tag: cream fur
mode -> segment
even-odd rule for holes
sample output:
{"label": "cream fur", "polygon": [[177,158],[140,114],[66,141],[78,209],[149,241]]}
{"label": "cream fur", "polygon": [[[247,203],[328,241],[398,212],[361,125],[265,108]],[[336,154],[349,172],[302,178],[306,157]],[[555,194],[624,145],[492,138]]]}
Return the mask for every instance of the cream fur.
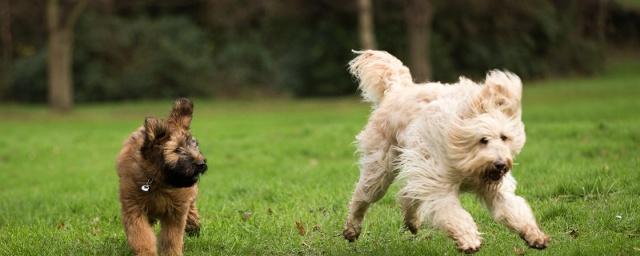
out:
{"label": "cream fur", "polygon": [[[398,196],[402,207],[406,225],[414,234],[424,222],[444,231],[455,240],[459,249],[466,252],[476,252],[481,244],[480,233],[470,214],[463,209],[458,198],[459,194],[466,191],[475,193],[487,206],[496,220],[505,224],[523,237],[531,247],[545,248],[549,239],[538,227],[532,212],[525,200],[515,194],[516,182],[510,172],[514,158],[524,146],[526,136],[521,118],[521,106],[522,84],[520,79],[512,73],[496,70],[490,71],[481,85],[463,77],[455,84],[445,84],[434,82],[414,85],[408,68],[387,52],[368,50],[354,52],[359,55],[349,63],[349,70],[359,81],[359,87],[365,100],[375,104],[368,122],[357,138],[361,173],[349,206],[349,211],[343,235],[350,241],[357,239],[361,231],[361,224],[368,207],[383,196],[391,183],[397,178],[404,182]],[[499,169],[499,163],[504,163],[506,167]]]}

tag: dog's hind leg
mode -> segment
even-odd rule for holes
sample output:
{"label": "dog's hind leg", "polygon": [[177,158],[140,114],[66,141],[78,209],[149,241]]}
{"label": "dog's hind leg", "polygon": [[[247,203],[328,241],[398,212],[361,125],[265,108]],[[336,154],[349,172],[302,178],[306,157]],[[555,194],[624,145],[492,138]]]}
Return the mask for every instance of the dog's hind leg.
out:
{"label": "dog's hind leg", "polygon": [[402,210],[404,218],[404,222],[405,226],[411,233],[415,235],[418,231],[421,225],[421,220],[418,215],[418,209],[421,203],[419,200],[414,199],[400,195],[399,200]]}
{"label": "dog's hind leg", "polygon": [[365,214],[370,204],[374,203],[383,197],[388,188],[395,178],[396,174],[393,169],[392,162],[395,155],[394,149],[389,144],[384,141],[379,142],[375,149],[368,150],[361,150],[360,177],[352,196],[349,206],[349,211],[343,233],[344,238],[352,242],[358,238],[361,232],[361,225]]}
{"label": "dog's hind leg", "polygon": [[200,219],[197,208],[195,202],[195,200],[193,200],[189,208],[185,230],[186,234],[190,236],[199,236],[200,232]]}
{"label": "dog's hind leg", "polygon": [[362,175],[356,187],[349,205],[349,211],[346,223],[344,228],[343,235],[346,239],[352,242],[358,238],[361,232],[361,225],[365,214],[370,205],[383,197],[389,186],[394,181],[394,174],[390,172],[379,171],[376,173],[369,173]]}
{"label": "dog's hind leg", "polygon": [[495,189],[486,189],[478,191],[479,198],[483,199],[495,220],[504,224],[519,234],[527,243],[531,248],[542,249],[546,248],[550,239],[546,234],[541,231],[537,224],[532,211],[525,199],[515,194],[515,190],[516,186],[515,181],[509,173],[503,180],[499,187]]}

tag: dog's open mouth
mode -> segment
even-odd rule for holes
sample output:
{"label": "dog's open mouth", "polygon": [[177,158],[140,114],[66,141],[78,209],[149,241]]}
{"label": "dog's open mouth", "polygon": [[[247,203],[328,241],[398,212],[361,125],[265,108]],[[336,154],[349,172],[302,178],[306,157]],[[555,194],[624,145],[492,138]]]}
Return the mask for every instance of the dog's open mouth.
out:
{"label": "dog's open mouth", "polygon": [[486,170],[483,176],[483,179],[489,181],[497,181],[501,180],[504,175],[510,170],[506,168],[502,169],[492,169]]}

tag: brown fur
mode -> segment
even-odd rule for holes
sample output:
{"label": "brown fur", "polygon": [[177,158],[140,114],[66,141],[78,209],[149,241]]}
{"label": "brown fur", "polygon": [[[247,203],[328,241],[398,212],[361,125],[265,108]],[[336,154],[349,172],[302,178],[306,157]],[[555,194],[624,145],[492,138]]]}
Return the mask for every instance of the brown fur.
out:
{"label": "brown fur", "polygon": [[[181,98],[176,101],[168,120],[146,118],[145,123],[126,140],[117,160],[117,169],[120,182],[120,200],[122,208],[122,218],[129,245],[136,255],[157,255],[156,240],[152,227],[153,223],[159,220],[161,227],[158,244],[161,255],[182,255],[184,231],[193,236],[199,234],[200,226],[199,217],[195,203],[197,191],[198,176],[206,171],[206,160],[198,148],[197,143],[191,136],[189,126],[192,118],[193,104],[187,99]],[[147,183],[151,183],[149,191],[144,191],[140,188]]]}

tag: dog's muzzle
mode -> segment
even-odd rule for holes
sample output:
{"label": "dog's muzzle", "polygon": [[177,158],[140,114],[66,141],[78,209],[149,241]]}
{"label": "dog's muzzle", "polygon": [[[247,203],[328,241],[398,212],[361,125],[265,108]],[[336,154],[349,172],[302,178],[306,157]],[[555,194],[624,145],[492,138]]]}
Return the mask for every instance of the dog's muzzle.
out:
{"label": "dog's muzzle", "polygon": [[194,164],[194,169],[197,173],[201,174],[205,173],[208,168],[207,163],[206,165],[206,160],[202,160],[195,163]]}
{"label": "dog's muzzle", "polygon": [[510,169],[509,165],[505,161],[499,160],[494,162],[488,170],[486,170],[484,177],[487,180],[493,181],[497,181],[501,179]]}
{"label": "dog's muzzle", "polygon": [[175,166],[166,168],[165,170],[166,178],[165,180],[168,185],[175,187],[190,187],[197,183],[200,175],[207,171],[207,166],[206,161],[200,161],[193,163],[184,161]]}

